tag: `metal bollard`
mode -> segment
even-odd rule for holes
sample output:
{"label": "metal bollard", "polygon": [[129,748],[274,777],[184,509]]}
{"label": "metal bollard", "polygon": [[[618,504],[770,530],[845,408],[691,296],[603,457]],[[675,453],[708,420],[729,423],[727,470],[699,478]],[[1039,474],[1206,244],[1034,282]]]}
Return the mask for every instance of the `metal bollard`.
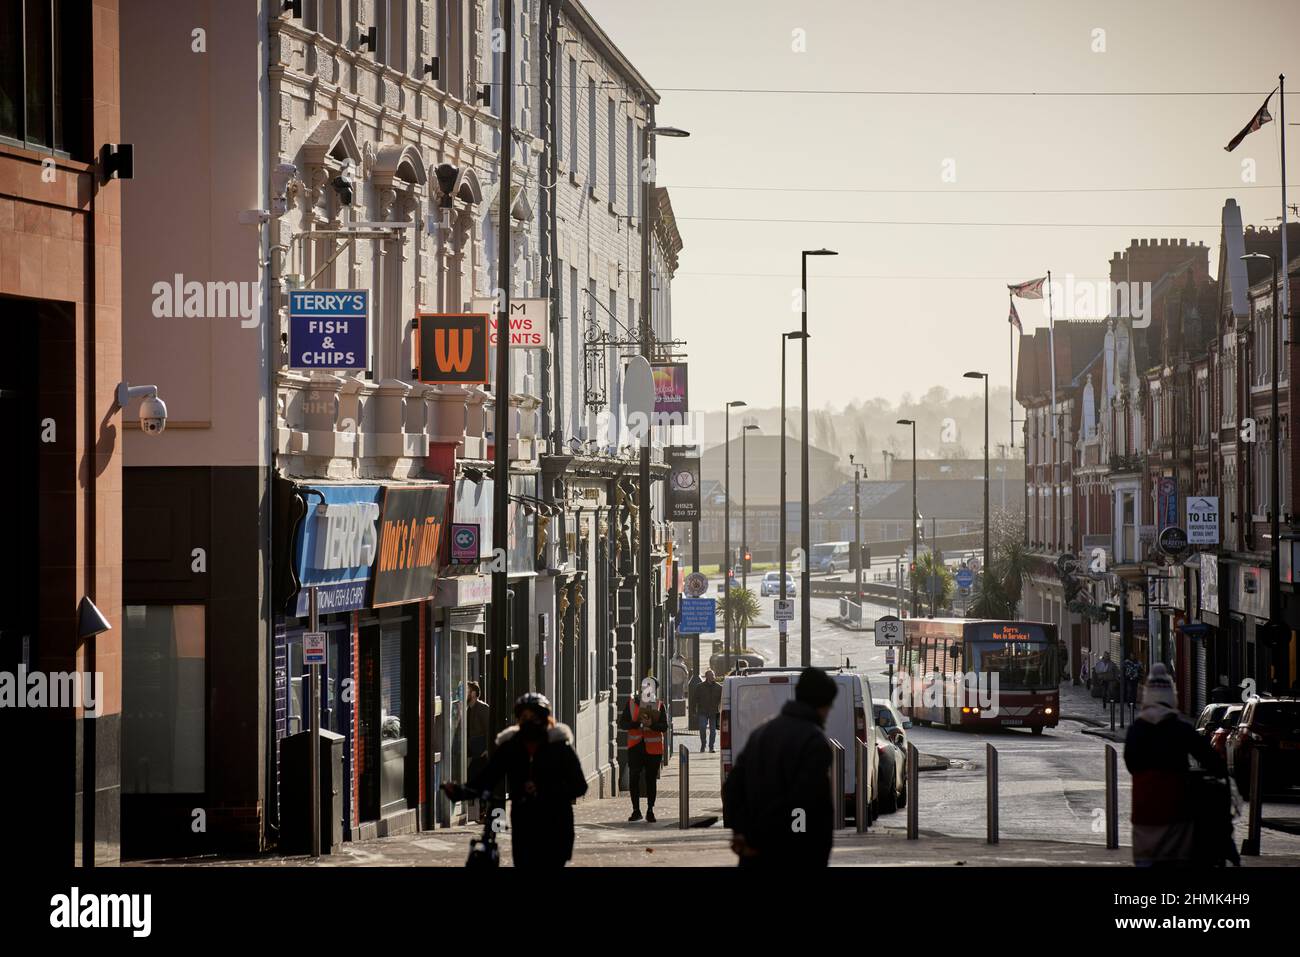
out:
{"label": "metal bollard", "polygon": [[1247,836],[1241,846],[1241,854],[1255,856],[1260,855],[1262,799],[1262,757],[1260,749],[1257,745],[1251,752],[1249,810]]}
{"label": "metal bollard", "polygon": [[867,797],[868,771],[868,745],[860,739],[855,739],[857,747],[855,797],[855,821],[857,833],[866,833],[868,826],[869,804]]}
{"label": "metal bollard", "polygon": [[1109,704],[1110,712],[1110,730],[1114,731],[1116,726],[1115,717],[1115,703],[1112,699]]}
{"label": "metal bollard", "polygon": [[679,829],[689,829],[689,810],[690,806],[689,793],[689,752],[687,746],[682,744],[679,751]]}
{"label": "metal bollard", "polygon": [[1113,745],[1107,744],[1105,748],[1105,823],[1106,847],[1113,850],[1119,848],[1118,799],[1118,752]]}
{"label": "metal bollard", "polygon": [[918,822],[919,818],[919,753],[914,745],[909,742],[907,756],[908,803],[907,814],[907,839],[916,840],[919,836]]}
{"label": "metal bollard", "polygon": [[999,839],[998,830],[998,752],[992,744],[986,744],[986,816],[987,844],[997,844]]}
{"label": "metal bollard", "polygon": [[836,830],[843,828],[845,817],[843,780],[844,770],[844,747],[833,737],[830,741],[832,747],[833,757],[831,770],[834,817],[833,825]]}

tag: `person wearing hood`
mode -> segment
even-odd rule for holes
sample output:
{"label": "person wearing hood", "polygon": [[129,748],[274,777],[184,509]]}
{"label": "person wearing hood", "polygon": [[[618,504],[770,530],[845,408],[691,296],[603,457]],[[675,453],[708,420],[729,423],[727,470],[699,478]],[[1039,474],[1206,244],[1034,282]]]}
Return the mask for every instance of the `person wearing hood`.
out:
{"label": "person wearing hood", "polygon": [[657,697],[658,683],[653,677],[647,677],[641,683],[639,698],[630,695],[618,719],[618,728],[627,732],[627,756],[630,787],[633,811],[628,821],[642,821],[641,804],[641,781],[644,774],[647,805],[645,821],[655,823],[654,806],[657,794],[657,778],[664,759],[665,735],[668,729],[667,713]]}
{"label": "person wearing hood", "polygon": [[503,777],[506,781],[511,804],[512,857],[515,867],[563,867],[572,856],[574,844],[573,802],[587,792],[588,786],[580,762],[572,746],[572,735],[568,726],[554,722],[550,702],[543,694],[527,693],[515,702],[516,724],[503,730],[495,739],[495,749],[482,770],[467,781],[465,787],[449,782],[442,786],[452,801],[492,791]]}
{"label": "person wearing hood", "polygon": [[733,830],[732,850],[738,855],[740,867],[822,867],[828,864],[833,838],[834,814],[831,784],[832,751],[824,727],[838,690],[835,680],[821,668],[805,668],[796,683],[794,700],[786,702],[777,716],[755,728],[723,786],[725,823]]}
{"label": "person wearing hood", "polygon": [[[1138,866],[1177,866],[1196,862],[1198,805],[1195,782],[1187,760],[1193,757],[1203,770],[1219,778],[1227,775],[1223,760],[1212,750],[1207,739],[1197,734],[1192,723],[1177,711],[1177,695],[1173,680],[1163,663],[1155,663],[1143,687],[1141,709],[1128,731],[1124,751],[1125,763],[1132,777],[1132,825],[1134,862]],[[1212,820],[1202,825],[1207,828],[1214,826]]]}

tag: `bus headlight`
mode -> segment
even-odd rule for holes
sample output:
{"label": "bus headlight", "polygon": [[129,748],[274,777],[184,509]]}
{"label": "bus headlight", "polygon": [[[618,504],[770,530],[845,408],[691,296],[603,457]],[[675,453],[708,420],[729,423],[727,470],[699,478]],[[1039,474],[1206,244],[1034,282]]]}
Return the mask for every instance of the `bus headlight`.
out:
{"label": "bus headlight", "polygon": [[1053,714],[1053,708],[1049,706],[1044,709],[1045,710],[1045,714],[1049,715]]}

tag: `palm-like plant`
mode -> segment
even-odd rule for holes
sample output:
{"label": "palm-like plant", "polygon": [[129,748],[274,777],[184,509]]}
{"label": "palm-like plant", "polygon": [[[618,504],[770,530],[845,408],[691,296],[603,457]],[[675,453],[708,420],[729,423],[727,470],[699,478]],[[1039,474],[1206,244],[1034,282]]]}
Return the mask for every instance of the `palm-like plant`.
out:
{"label": "palm-like plant", "polygon": [[724,620],[729,623],[732,629],[746,629],[760,617],[761,609],[758,599],[751,590],[733,585],[728,592],[718,599],[719,609],[723,614]]}
{"label": "palm-like plant", "polygon": [[[933,551],[927,551],[919,556],[917,563],[918,587],[919,596],[931,615],[936,614],[938,609],[948,607],[955,585],[954,573],[937,559]],[[940,582],[931,594],[930,579],[932,575],[937,576]],[[929,606],[933,597],[933,607]]]}
{"label": "palm-like plant", "polygon": [[993,553],[990,567],[983,570],[974,585],[971,612],[976,617],[998,619],[1015,619],[1020,601],[1023,578],[1028,569],[1028,558],[1023,545],[1023,525],[1010,513],[999,511],[994,513],[991,522],[991,545]]}

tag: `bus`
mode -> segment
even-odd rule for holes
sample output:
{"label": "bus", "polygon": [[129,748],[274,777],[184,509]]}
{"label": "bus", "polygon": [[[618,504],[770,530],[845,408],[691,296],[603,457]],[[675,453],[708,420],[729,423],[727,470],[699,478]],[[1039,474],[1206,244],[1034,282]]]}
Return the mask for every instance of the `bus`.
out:
{"label": "bus", "polygon": [[1057,727],[1059,716],[1058,628],[1052,623],[958,618],[921,618],[903,620],[904,641],[902,645],[894,695],[900,710],[915,722],[952,728],[1027,727],[1037,736],[1047,727]]}

